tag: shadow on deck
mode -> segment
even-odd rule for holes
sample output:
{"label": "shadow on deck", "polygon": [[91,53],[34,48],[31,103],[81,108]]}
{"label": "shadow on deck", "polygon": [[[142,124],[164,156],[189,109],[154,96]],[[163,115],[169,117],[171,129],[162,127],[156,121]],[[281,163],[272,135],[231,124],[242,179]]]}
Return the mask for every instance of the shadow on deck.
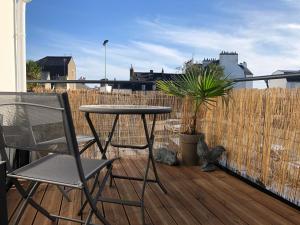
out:
{"label": "shadow on deck", "polygon": [[[196,167],[173,167],[157,164],[160,179],[168,190],[167,196],[161,191],[157,184],[149,184],[146,190],[145,198],[146,212],[146,224],[188,225],[199,224],[210,224],[214,225],[223,224],[233,225],[234,224],[280,224],[284,225],[300,223],[300,213],[295,209],[265,194],[230,175],[220,170],[210,173],[203,173]],[[52,213],[78,218],[77,213],[82,201],[81,193],[77,190],[72,190],[69,194],[72,201],[69,203],[61,194],[55,186],[49,185],[41,185],[34,198]],[[127,225],[141,224],[140,209],[133,207],[104,203],[104,204],[99,203],[98,208],[103,210],[108,220],[112,224]],[[114,184],[112,188],[106,187],[103,195],[126,199],[137,200],[140,196],[142,186],[141,182],[124,180],[115,180]],[[114,170],[114,174],[119,174],[133,176],[142,176],[146,162],[144,158],[129,158],[123,159],[115,163]],[[29,205],[21,221],[20,225],[44,225],[53,224]],[[20,197],[14,189],[11,189],[8,194],[8,204],[9,216],[14,211]],[[65,221],[59,221],[58,225],[67,224],[78,224]],[[94,223],[102,224],[101,223],[94,219]],[[84,216],[88,215],[86,210]]]}

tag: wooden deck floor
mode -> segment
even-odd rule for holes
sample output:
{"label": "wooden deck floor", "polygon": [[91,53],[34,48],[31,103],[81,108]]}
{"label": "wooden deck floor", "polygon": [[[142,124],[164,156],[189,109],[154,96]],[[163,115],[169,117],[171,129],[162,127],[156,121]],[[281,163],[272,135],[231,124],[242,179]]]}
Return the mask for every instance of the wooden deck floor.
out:
{"label": "wooden deck floor", "polygon": [[[169,192],[166,196],[156,184],[149,184],[146,190],[145,198],[146,210],[146,220],[147,224],[163,224],[178,225],[209,224],[213,225],[224,224],[232,225],[237,224],[280,224],[284,225],[293,224],[300,224],[300,212],[265,194],[222,171],[218,171],[211,173],[201,173],[197,167],[171,167],[163,165],[158,165],[158,170],[161,179]],[[52,213],[68,216],[72,216],[76,218],[76,214],[82,201],[80,192],[76,190],[70,192],[71,203],[67,202],[62,196],[56,187],[51,185],[40,186],[34,199],[39,202]],[[140,208],[110,204],[103,204],[99,203],[99,207],[103,209],[108,220],[113,224],[125,225],[130,224],[141,224],[140,217]],[[139,199],[141,188],[141,182],[122,180],[116,180],[114,187],[110,188],[106,186],[104,195],[126,199]],[[114,167],[116,174],[126,174],[132,176],[141,176],[144,170],[145,158],[132,159],[123,159],[116,163]],[[29,206],[24,215],[20,224],[25,225],[40,225],[53,224]],[[8,195],[8,204],[10,216],[14,210],[20,196],[12,189]],[[64,221],[59,221],[58,225],[69,224],[77,224]]]}

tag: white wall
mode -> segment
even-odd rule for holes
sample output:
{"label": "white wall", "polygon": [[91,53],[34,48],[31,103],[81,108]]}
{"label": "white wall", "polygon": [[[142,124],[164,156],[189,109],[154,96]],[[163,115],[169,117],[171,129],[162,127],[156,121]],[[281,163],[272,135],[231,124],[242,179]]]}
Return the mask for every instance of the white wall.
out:
{"label": "white wall", "polygon": [[25,11],[26,3],[22,0],[0,0],[0,66],[0,91],[26,91],[26,58],[25,25]]}
{"label": "white wall", "polygon": [[[253,81],[246,81],[248,82],[243,82],[245,86],[245,88],[253,88]],[[251,78],[254,76],[252,75],[246,75],[246,78]]]}
{"label": "white wall", "polygon": [[16,91],[15,61],[14,40],[14,7],[13,0],[0,0],[0,13],[1,17],[0,22],[0,91]]}
{"label": "white wall", "polygon": [[287,86],[287,81],[284,77],[283,79],[277,79],[269,80],[269,88],[286,88]]}
{"label": "white wall", "polygon": [[[245,78],[244,71],[238,64],[238,55],[236,54],[220,54],[219,58],[220,66],[222,66],[224,69],[224,73],[227,77],[228,75],[230,79],[241,78]],[[237,84],[236,82],[235,88],[246,88],[246,82],[238,82]],[[251,83],[249,82],[248,86],[252,86],[252,81]]]}
{"label": "white wall", "polygon": [[16,20],[15,27],[15,31],[16,53],[16,60],[17,64],[16,69],[16,87],[17,91],[26,91],[26,40],[25,19],[25,15],[26,5],[25,0],[9,0],[12,1],[16,1],[15,12],[15,22]]}

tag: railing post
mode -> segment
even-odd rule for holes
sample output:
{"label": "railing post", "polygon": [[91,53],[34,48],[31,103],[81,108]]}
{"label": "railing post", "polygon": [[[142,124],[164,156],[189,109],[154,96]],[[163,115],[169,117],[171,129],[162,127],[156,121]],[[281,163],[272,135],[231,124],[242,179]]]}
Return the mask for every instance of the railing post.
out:
{"label": "railing post", "polygon": [[8,217],[7,208],[6,191],[6,162],[4,161],[0,161],[0,225],[8,225]]}

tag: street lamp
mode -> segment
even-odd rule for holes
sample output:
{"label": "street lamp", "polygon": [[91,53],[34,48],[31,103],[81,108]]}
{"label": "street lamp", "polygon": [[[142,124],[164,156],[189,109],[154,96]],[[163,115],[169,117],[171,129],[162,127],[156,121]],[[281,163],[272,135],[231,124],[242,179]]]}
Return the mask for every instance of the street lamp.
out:
{"label": "street lamp", "polygon": [[105,40],[103,43],[103,45],[105,49],[105,81],[106,79],[106,74],[107,76],[106,71],[106,46],[108,42],[108,40]]}

